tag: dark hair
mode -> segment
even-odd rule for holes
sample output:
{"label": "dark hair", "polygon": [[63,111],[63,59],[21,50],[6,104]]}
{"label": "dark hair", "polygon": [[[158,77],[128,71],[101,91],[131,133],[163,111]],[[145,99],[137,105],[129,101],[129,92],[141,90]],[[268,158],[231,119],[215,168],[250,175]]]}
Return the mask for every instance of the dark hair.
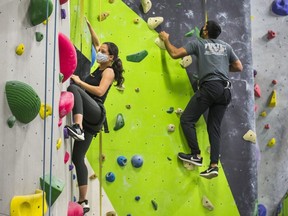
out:
{"label": "dark hair", "polygon": [[206,28],[208,32],[208,37],[213,39],[217,39],[218,37],[221,33],[221,29],[220,25],[217,22],[211,20],[207,21],[207,23]]}
{"label": "dark hair", "polygon": [[121,59],[118,57],[118,53],[119,51],[117,45],[116,45],[112,42],[106,42],[102,44],[106,44],[108,46],[108,50],[109,54],[114,56],[114,60],[112,64],[112,68],[113,68],[115,74],[115,78],[114,79],[116,82],[116,86],[121,87],[124,82],[125,78],[124,80],[123,73],[124,71]]}

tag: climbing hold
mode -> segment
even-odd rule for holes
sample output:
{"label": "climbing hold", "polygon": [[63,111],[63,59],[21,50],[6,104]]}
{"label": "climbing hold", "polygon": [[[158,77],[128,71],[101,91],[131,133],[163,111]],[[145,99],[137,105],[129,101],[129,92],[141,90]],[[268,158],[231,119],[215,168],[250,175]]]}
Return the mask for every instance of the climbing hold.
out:
{"label": "climbing hold", "polygon": [[214,207],[210,200],[205,196],[203,196],[202,199],[202,205],[207,209],[210,211],[214,210]]}
{"label": "climbing hold", "polygon": [[66,17],[66,10],[65,9],[61,9],[61,19],[65,19]]}
{"label": "climbing hold", "polygon": [[162,40],[158,37],[157,37],[154,42],[155,42],[156,45],[160,48],[164,50],[166,50],[165,44],[163,40]]}
{"label": "climbing hold", "polygon": [[106,216],[117,216],[116,212],[114,211],[110,211],[106,213]]}
{"label": "climbing hold", "polygon": [[23,43],[19,44],[16,48],[16,54],[18,55],[22,55],[24,53],[25,47]]}
{"label": "climbing hold", "polygon": [[91,180],[93,180],[97,178],[97,175],[95,173],[93,174],[88,178]]}
{"label": "climbing hold", "polygon": [[139,62],[143,60],[148,54],[149,53],[145,50],[144,50],[142,51],[141,51],[137,53],[129,55],[126,56],[126,60],[128,61],[135,62]]}
{"label": "climbing hold", "polygon": [[276,94],[276,90],[273,90],[271,96],[270,102],[269,103],[269,107],[275,107],[277,102]]}
{"label": "climbing hold", "polygon": [[277,80],[272,80],[272,84],[275,85],[277,84]]}
{"label": "climbing hold", "polygon": [[[42,190],[45,188],[45,191],[47,195],[46,198],[46,200],[49,206],[52,206],[53,204],[62,192],[64,188],[65,184],[62,180],[53,176],[51,176],[51,181],[50,180],[50,175],[48,174],[44,176],[44,180],[41,176],[40,181],[40,183]],[[50,189],[51,187],[51,202],[49,205]],[[50,183],[50,181],[51,182],[51,186]],[[45,186],[44,185],[45,182]]]}
{"label": "climbing hold", "polygon": [[154,29],[158,27],[164,20],[164,18],[162,17],[149,17],[147,21],[147,22],[149,29],[153,30]]}
{"label": "climbing hold", "polygon": [[[53,8],[53,4],[51,0],[31,0],[30,3],[28,11],[30,20],[33,26],[35,26],[41,23],[46,20],[47,16],[47,11],[48,13],[48,17],[52,14]],[[48,9],[47,10],[47,5],[48,5]],[[47,3],[48,1],[48,4]]]}
{"label": "climbing hold", "polygon": [[58,138],[56,145],[56,149],[59,150],[61,148],[62,144],[62,139],[60,138]]}
{"label": "climbing hold", "polygon": [[266,208],[263,204],[258,204],[258,216],[266,216],[266,211],[267,213]]}
{"label": "climbing hold", "polygon": [[184,111],[180,108],[177,108],[175,111],[175,112],[177,115],[181,115],[183,112]]}
{"label": "climbing hold", "polygon": [[140,196],[136,196],[135,199],[137,201],[139,201],[140,200]]}
{"label": "climbing hold", "polygon": [[122,92],[126,89],[125,88],[124,84],[121,84],[121,86],[117,86],[116,89],[121,92]]}
{"label": "climbing hold", "polygon": [[142,166],[143,164],[143,160],[142,156],[138,155],[134,155],[131,159],[131,163],[133,167],[138,168]]}
{"label": "climbing hold", "polygon": [[261,97],[261,90],[259,85],[257,84],[255,84],[254,87],[254,95],[257,97]]}
{"label": "climbing hold", "polygon": [[151,200],[152,205],[155,211],[158,209],[158,205],[155,200]]}
{"label": "climbing hold", "polygon": [[140,88],[136,87],[138,88],[135,88],[135,92],[138,92],[136,93],[140,92]]}
{"label": "climbing hold", "polygon": [[256,77],[257,73],[257,70],[254,69],[253,72],[254,77]]}
{"label": "climbing hold", "polygon": [[108,2],[112,4],[113,2],[114,4],[115,0],[109,0]]}
{"label": "climbing hold", "polygon": [[269,147],[273,147],[276,143],[276,139],[275,138],[271,138],[273,139],[270,139],[267,145]]}
{"label": "climbing hold", "polygon": [[186,33],[185,36],[186,37],[190,37],[194,34],[195,30],[193,28],[192,30]]}
{"label": "climbing hold", "polygon": [[276,37],[276,33],[274,31],[270,30],[269,30],[267,34],[267,39],[270,40]]}
{"label": "climbing hold", "polygon": [[274,0],[272,4],[272,11],[276,14],[281,16],[285,16],[288,15],[288,1],[286,0]]}
{"label": "climbing hold", "polygon": [[60,0],[59,3],[60,1],[60,5],[62,5],[66,3],[67,2],[69,1],[67,0]]}
{"label": "climbing hold", "polygon": [[188,170],[194,170],[195,166],[194,164],[184,161],[183,162],[183,166]]}
{"label": "climbing hold", "polygon": [[81,205],[76,202],[73,202],[69,201],[68,208],[67,216],[82,216],[84,215],[83,208]]}
{"label": "climbing hold", "polygon": [[244,140],[249,141],[253,143],[256,143],[256,136],[255,132],[251,131],[253,130],[248,130],[248,131],[243,137]]}
{"label": "climbing hold", "polygon": [[152,2],[149,0],[141,0],[141,3],[143,10],[144,13],[149,13],[147,12],[151,9],[152,5]]}
{"label": "climbing hold", "polygon": [[128,109],[131,109],[131,105],[129,104],[128,103],[125,107]]}
{"label": "climbing hold", "polygon": [[40,109],[41,103],[39,96],[37,94],[32,87],[31,87],[25,83],[18,81],[8,81],[5,86],[6,96],[8,103],[9,106],[12,113],[18,121],[19,121],[26,124],[32,121],[38,114]]}
{"label": "climbing hold", "polygon": [[133,20],[134,24],[138,24],[140,21],[140,19],[138,18],[136,18]]}
{"label": "climbing hold", "polygon": [[59,81],[61,84],[64,78],[64,75],[61,73],[59,73]]}
{"label": "climbing hold", "polygon": [[75,180],[76,178],[76,176],[73,172],[72,179]]}
{"label": "climbing hold", "polygon": [[72,111],[74,104],[74,97],[73,93],[66,91],[62,91],[60,96],[59,107],[59,117],[62,118]]}
{"label": "climbing hold", "polygon": [[266,129],[270,129],[270,125],[269,124],[265,124],[264,128]]}
{"label": "climbing hold", "polygon": [[7,123],[10,129],[11,128],[14,126],[14,125],[16,121],[16,117],[14,116],[12,116],[8,118]]}
{"label": "climbing hold", "polygon": [[64,158],[64,164],[65,164],[69,161],[70,155],[66,150]]}
{"label": "climbing hold", "polygon": [[170,114],[173,113],[174,109],[174,107],[170,107],[166,112]]}
{"label": "climbing hold", "polygon": [[49,116],[52,115],[52,108],[51,106],[46,104],[46,107],[44,103],[41,103],[40,107],[39,114],[42,119],[44,119],[44,118]]}
{"label": "climbing hold", "polygon": [[36,38],[37,43],[38,42],[43,41],[41,40],[45,37],[44,36],[41,32],[36,32],[35,34]]}
{"label": "climbing hold", "polygon": [[91,63],[90,67],[91,67],[94,65],[96,58],[96,54],[97,56],[95,48],[92,44],[91,51]]}
{"label": "climbing hold", "polygon": [[168,132],[174,132],[175,130],[175,125],[173,124],[169,124],[167,128]]}
{"label": "climbing hold", "polygon": [[[64,139],[68,139],[69,137],[69,135],[67,127],[64,127],[63,130],[64,135]],[[59,125],[58,124],[58,126],[59,126]]]}
{"label": "climbing hold", "polygon": [[69,171],[72,171],[74,169],[74,165],[72,164],[70,164],[69,167]]}
{"label": "climbing hold", "polygon": [[116,123],[113,129],[116,131],[122,128],[125,124],[123,115],[120,113],[119,113],[116,118]]}
{"label": "climbing hold", "polygon": [[43,197],[43,191],[38,189],[37,189],[34,194],[30,195],[16,196],[13,197],[10,204],[10,215],[13,216],[27,215],[32,216],[41,215],[46,213],[48,208],[47,206],[47,202],[42,198],[47,196],[46,195],[45,191]]}
{"label": "climbing hold", "polygon": [[124,156],[120,156],[117,158],[117,162],[119,166],[125,166],[127,163],[127,158]]}
{"label": "climbing hold", "polygon": [[61,33],[58,34],[59,53],[60,67],[60,71],[63,75],[64,77],[62,81],[62,83],[66,81],[74,72],[77,66],[77,55],[76,50],[73,44],[69,39],[68,37]]}
{"label": "climbing hold", "polygon": [[260,116],[264,117],[268,116],[267,115],[266,111],[262,111],[264,112],[261,112]]}
{"label": "climbing hold", "polygon": [[180,64],[182,68],[186,68],[190,65],[192,64],[192,56],[190,55],[183,57],[181,61],[180,60]]}
{"label": "climbing hold", "polygon": [[97,18],[99,22],[104,20],[109,16],[109,12],[104,12],[100,14],[100,16],[99,14]]}
{"label": "climbing hold", "polygon": [[110,182],[114,182],[115,180],[115,174],[112,172],[108,172],[106,175],[106,181]]}

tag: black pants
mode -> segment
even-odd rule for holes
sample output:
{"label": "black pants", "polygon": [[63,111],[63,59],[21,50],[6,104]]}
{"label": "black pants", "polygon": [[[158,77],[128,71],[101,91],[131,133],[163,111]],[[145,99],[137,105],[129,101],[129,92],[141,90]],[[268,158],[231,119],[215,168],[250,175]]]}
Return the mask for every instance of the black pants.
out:
{"label": "black pants", "polygon": [[73,93],[74,97],[74,101],[73,114],[83,114],[83,127],[84,131],[85,139],[84,141],[74,141],[73,151],[72,156],[72,162],[74,163],[76,170],[78,186],[87,185],[88,179],[88,171],[85,162],[85,155],[88,150],[92,140],[96,133],[95,128],[99,127],[99,123],[101,124],[103,121],[103,116],[105,116],[105,112],[103,115],[103,108],[92,98],[82,89],[78,85],[73,84],[68,87],[68,91]]}
{"label": "black pants", "polygon": [[208,109],[207,127],[211,149],[210,159],[210,163],[218,163],[219,159],[220,145],[220,133],[221,123],[225,112],[227,107],[231,100],[231,94],[230,89],[226,88],[227,83],[222,81],[208,81],[203,83],[190,100],[183,113],[180,119],[182,129],[185,136],[188,144],[191,149],[191,154],[200,154],[201,152],[198,144],[196,132],[195,125],[203,113]]}

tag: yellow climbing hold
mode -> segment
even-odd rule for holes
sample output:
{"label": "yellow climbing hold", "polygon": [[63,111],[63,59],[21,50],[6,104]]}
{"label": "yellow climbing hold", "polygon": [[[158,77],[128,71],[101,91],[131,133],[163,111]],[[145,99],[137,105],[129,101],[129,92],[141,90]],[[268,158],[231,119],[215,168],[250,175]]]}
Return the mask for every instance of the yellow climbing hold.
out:
{"label": "yellow climbing hold", "polygon": [[261,112],[260,116],[264,117],[268,116],[267,115],[266,111],[262,111],[264,112]]}
{"label": "yellow climbing hold", "polygon": [[267,146],[269,147],[273,147],[276,143],[276,139],[274,138],[273,138],[268,142]]}
{"label": "yellow climbing hold", "polygon": [[271,95],[270,104],[269,102],[269,107],[275,107],[277,102],[276,95],[276,90],[273,90],[272,94]]}
{"label": "yellow climbing hold", "polygon": [[61,147],[62,143],[62,139],[60,137],[57,141],[56,148],[58,151]]}
{"label": "yellow climbing hold", "polygon": [[[46,199],[43,200],[43,197],[45,198],[46,196],[45,191],[43,196],[43,191],[39,189],[37,189],[34,194],[30,195],[16,196],[13,197],[10,204],[10,212],[11,216],[27,216],[27,215],[31,216],[35,216],[42,215],[42,212],[46,213],[47,211],[47,204]],[[43,205],[44,202],[44,207]]]}
{"label": "yellow climbing hold", "polygon": [[[39,109],[39,114],[42,119],[44,119],[44,118],[49,116],[52,115],[52,108],[51,106],[46,104],[46,110],[45,108],[45,104],[43,103],[41,103],[40,110]],[[45,114],[46,112],[46,116]]]}
{"label": "yellow climbing hold", "polygon": [[256,143],[256,133],[254,131],[250,130],[243,136],[243,138],[244,140],[249,141],[253,143]]}
{"label": "yellow climbing hold", "polygon": [[18,45],[16,49],[16,54],[18,55],[22,55],[24,53],[25,47],[23,43],[22,43]]}

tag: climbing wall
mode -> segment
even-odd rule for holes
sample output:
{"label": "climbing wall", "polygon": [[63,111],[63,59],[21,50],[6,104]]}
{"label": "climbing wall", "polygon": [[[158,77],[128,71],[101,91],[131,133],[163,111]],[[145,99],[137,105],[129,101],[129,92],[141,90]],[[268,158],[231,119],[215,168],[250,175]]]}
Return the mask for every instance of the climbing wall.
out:
{"label": "climbing wall", "polygon": [[[257,189],[256,165],[257,153],[257,145],[243,139],[243,135],[250,129],[255,130],[254,119],[253,70],[252,65],[250,15],[250,1],[233,1],[210,1],[205,7],[204,2],[194,1],[170,1],[152,2],[152,9],[144,14],[140,1],[116,1],[112,3],[100,1],[93,1],[83,13],[87,16],[102,41],[114,41],[120,49],[119,55],[123,62],[125,70],[125,76],[124,91],[112,87],[106,102],[107,115],[110,134],[104,133],[102,142],[104,158],[101,182],[115,209],[119,215],[206,215],[253,215],[256,209]],[[223,123],[223,133],[221,159],[219,177],[210,181],[199,177],[199,172],[207,168],[209,161],[209,154],[207,150],[209,145],[205,121],[202,117],[197,125],[198,140],[203,153],[205,167],[186,170],[176,156],[179,151],[188,151],[187,145],[179,125],[179,116],[174,112],[178,108],[184,109],[193,92],[193,72],[197,69],[194,63],[186,69],[181,68],[180,61],[171,59],[165,50],[161,50],[154,42],[160,30],[164,30],[170,33],[172,42],[179,46],[196,37],[196,34],[184,35],[204,25],[205,10],[209,18],[217,20],[223,28],[223,33],[220,37],[232,45],[244,64],[244,73],[230,74],[233,81],[233,101],[229,107]],[[82,28],[80,34],[81,17],[74,17],[71,9],[71,22],[79,28],[71,26],[71,36],[78,49],[91,59],[91,45],[89,45],[89,33],[87,27]],[[95,172],[99,177],[99,141],[96,136],[87,156]],[[148,18],[159,16],[164,18],[163,23],[155,29],[148,28],[147,22]],[[127,61],[126,56],[145,51],[149,54],[139,62]],[[136,155],[140,156],[143,160],[143,164],[139,169],[132,166],[131,159]],[[215,208],[212,212],[202,205],[203,196],[209,199]],[[120,166],[117,162],[119,156],[126,158],[127,162],[126,166]],[[120,129],[117,120],[121,113],[125,125]],[[169,132],[167,127],[171,124],[175,126],[175,132]],[[97,17],[106,12],[106,18],[100,22]],[[77,1],[71,1],[71,8],[77,8]],[[106,181],[106,176],[111,181],[111,175],[116,177],[113,182]]]}
{"label": "climbing wall", "polygon": [[[26,195],[33,195],[37,189],[41,189],[40,178],[49,173],[57,179],[59,185],[65,185],[59,197],[47,212],[51,215],[66,215],[69,201],[73,200],[71,189],[71,183],[72,173],[69,169],[70,160],[64,165],[65,151],[70,152],[70,142],[64,141],[63,126],[58,127],[59,115],[58,109],[60,96],[60,92],[66,90],[66,84],[59,81],[58,31],[69,37],[69,18],[61,19],[61,8],[69,14],[69,5],[67,4],[61,6],[52,1],[53,11],[46,25],[41,22],[35,26],[31,24],[30,14],[44,13],[45,18],[46,6],[45,1],[33,1],[40,4],[33,5],[33,10],[29,11],[31,0],[9,0],[0,2],[0,24],[1,28],[0,41],[1,50],[0,55],[1,74],[0,89],[1,118],[0,131],[1,136],[0,147],[0,169],[1,173],[0,196],[0,215],[9,215],[13,212],[19,215],[42,215],[42,192],[39,203],[30,202]],[[45,121],[41,118],[36,109],[36,117],[25,123],[21,123],[18,118],[12,128],[8,127],[7,120],[13,114],[8,104],[7,97],[11,98],[17,108],[18,116],[27,116],[33,112],[33,107],[29,110],[30,101],[36,100],[31,93],[27,93],[23,88],[14,93],[10,90],[5,89],[6,83],[10,81],[22,82],[33,88],[42,103],[46,102],[47,106],[53,107],[53,115],[47,114]],[[15,203],[17,208],[21,206],[19,211],[10,211],[10,206],[13,196],[20,198]],[[18,56],[15,51],[19,44],[23,44],[24,52],[20,51]],[[42,40],[37,41],[36,32],[43,36]],[[46,177],[46,181],[50,182],[50,177]],[[25,103],[29,106],[24,107]],[[24,199],[21,201],[22,195]]]}
{"label": "climbing wall", "polygon": [[[255,101],[256,109],[255,115],[257,128],[257,137],[260,150],[260,154],[258,172],[258,199],[259,203],[265,206],[268,215],[276,214],[278,205],[287,192],[287,183],[288,179],[287,166],[287,142],[288,138],[287,131],[287,95],[288,91],[287,86],[287,39],[288,28],[287,30],[288,17],[279,15],[272,11],[272,1],[264,0],[266,1],[255,1],[252,6],[253,59],[255,72],[255,85],[258,85],[261,93],[260,98],[256,91]],[[269,106],[273,90],[276,92],[276,106]],[[269,31],[275,32],[274,37],[268,35]],[[281,215],[287,215],[287,210],[283,210]],[[283,4],[288,1],[276,1]],[[274,138],[275,142],[270,142]]]}

